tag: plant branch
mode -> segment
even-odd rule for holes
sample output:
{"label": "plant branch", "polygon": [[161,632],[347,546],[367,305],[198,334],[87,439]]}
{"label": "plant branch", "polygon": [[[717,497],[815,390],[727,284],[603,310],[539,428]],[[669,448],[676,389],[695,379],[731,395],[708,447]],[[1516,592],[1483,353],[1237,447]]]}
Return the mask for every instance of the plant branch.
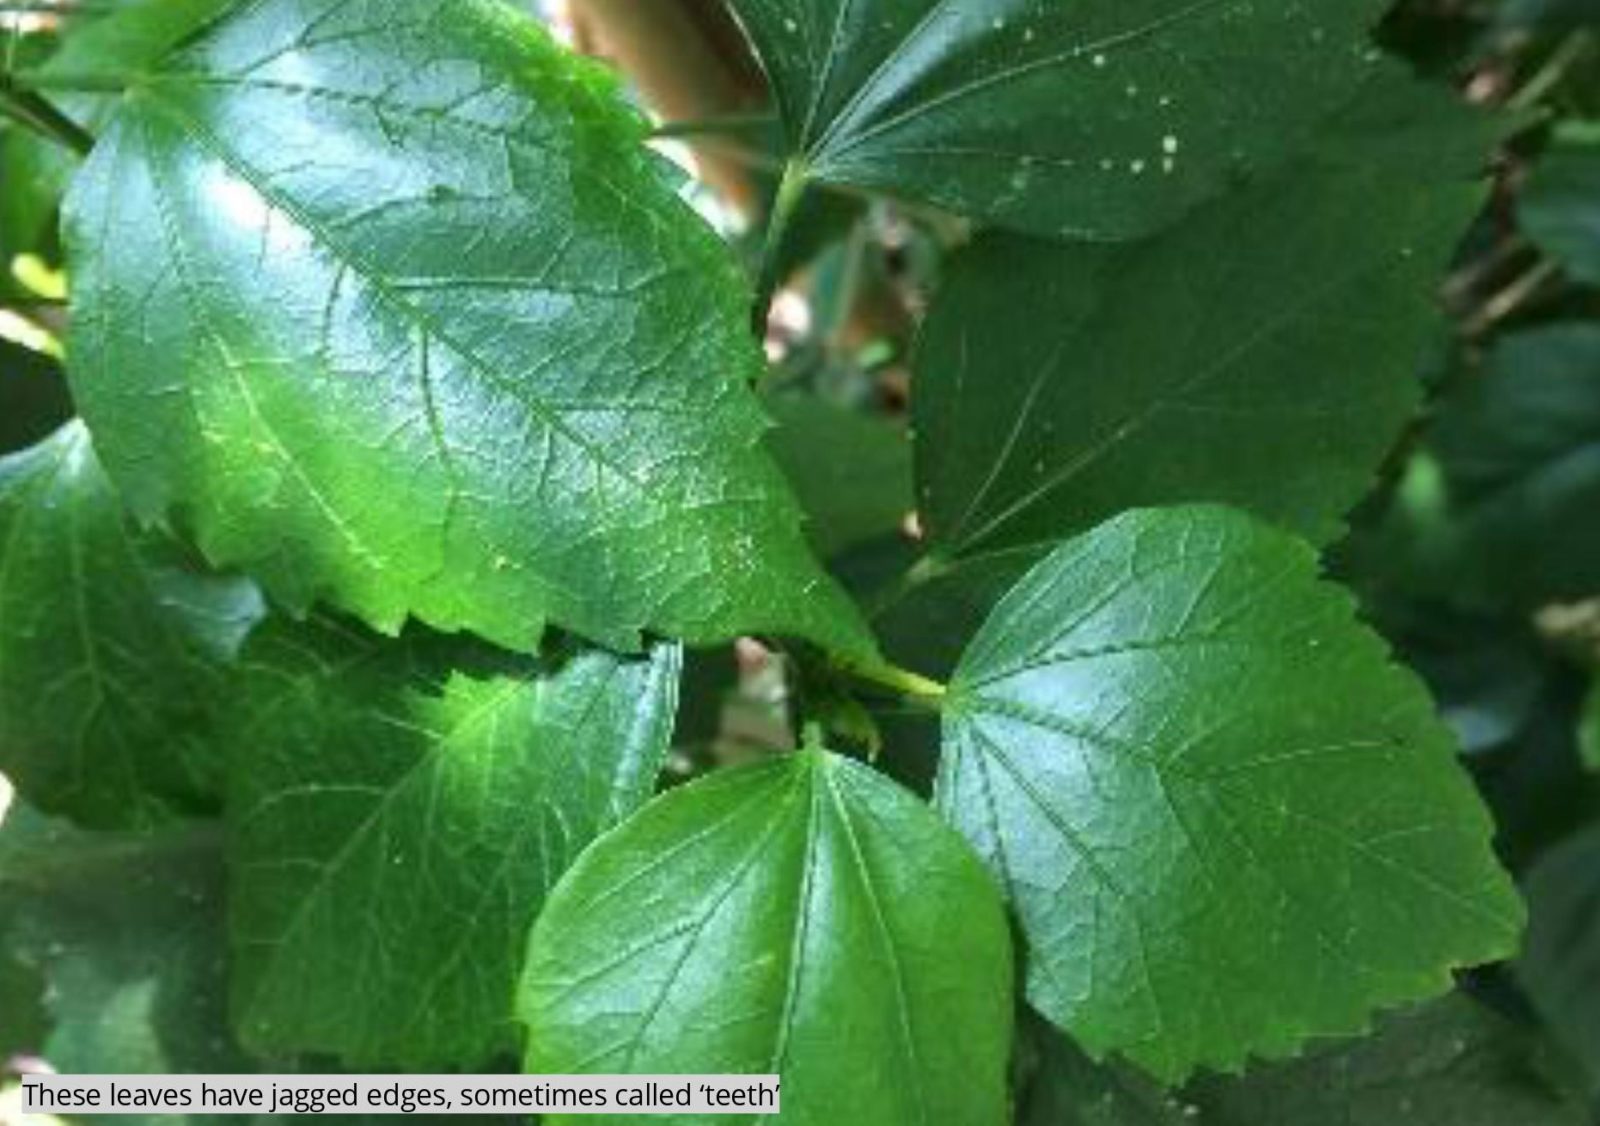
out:
{"label": "plant branch", "polygon": [[910,701],[937,709],[941,706],[947,695],[947,687],[941,683],[887,663],[857,661],[835,655],[832,659],[836,670],[854,679],[889,691]]}
{"label": "plant branch", "polygon": [[1507,100],[1507,107],[1517,110],[1530,109],[1559,84],[1568,70],[1587,50],[1592,39],[1588,30],[1579,30],[1570,34],[1552,54],[1543,67]]}
{"label": "plant branch", "polygon": [[763,263],[752,315],[752,325],[758,339],[765,339],[773,300],[782,278],[784,254],[790,233],[809,185],[809,171],[802,160],[794,158],[787,163],[772,205],[763,256]]}
{"label": "plant branch", "polygon": [[34,132],[67,148],[81,156],[87,156],[94,144],[94,137],[35,91],[18,87],[12,74],[0,74],[0,113]]}

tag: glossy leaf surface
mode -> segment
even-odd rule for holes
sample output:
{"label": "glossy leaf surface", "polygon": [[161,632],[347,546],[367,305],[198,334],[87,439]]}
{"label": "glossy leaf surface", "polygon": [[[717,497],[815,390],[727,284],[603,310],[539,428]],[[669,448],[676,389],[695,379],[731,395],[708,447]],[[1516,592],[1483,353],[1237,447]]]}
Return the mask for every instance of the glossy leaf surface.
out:
{"label": "glossy leaf surface", "polygon": [[1309,1036],[1357,1033],[1374,1009],[1444,992],[1451,968],[1495,959],[1515,948],[1521,901],[1489,850],[1490,823],[1419,683],[1390,664],[1381,641],[1353,621],[1349,599],[1317,581],[1311,549],[1234,511],[1199,508],[1132,512],[1060,548],[1007,594],[969,648],[950,687],[937,802],[979,850],[1010,894],[1028,943],[1027,992],[1031,1001],[1095,1055],[1117,1050],[1162,1079],[1293,1053]]}
{"label": "glossy leaf surface", "polygon": [[817,179],[903,194],[964,215],[1037,235],[1125,238],[1150,232],[1241,177],[1271,166],[1298,147],[1317,121],[1343,100],[1372,64],[1365,34],[1384,10],[1375,0],[1258,3],[1253,0],[962,0],[814,0],[734,0],[770,76],[791,149]]}
{"label": "glossy leaf surface", "polygon": [[69,196],[66,230],[75,271],[73,389],[110,470],[144,520],[180,510],[212,560],[244,568],[295,611],[323,599],[390,633],[412,615],[443,631],[471,630],[512,649],[531,651],[549,622],[626,649],[647,629],[706,643],[753,631],[792,634],[855,651],[871,649],[849,604],[808,556],[789,492],[759,443],[766,424],[746,386],[761,372],[761,356],[747,336],[747,292],[730,257],[684,202],[605,76],[554,46],[534,22],[494,2],[265,0],[241,6],[131,90]]}
{"label": "glossy leaf surface", "polygon": [[99,826],[147,825],[217,805],[225,765],[214,740],[218,710],[225,702],[225,667],[262,612],[260,596],[248,581],[206,574],[186,560],[171,541],[132,529],[80,423],[70,423],[40,444],[0,460],[0,707],[0,766],[36,806]]}
{"label": "glossy leaf surface", "polygon": [[[518,1009],[528,1029],[526,1070],[536,1073],[780,1073],[785,1124],[884,1126],[947,1122],[989,1126],[1005,1121],[1005,1079],[1012,1020],[1010,939],[995,889],[964,843],[912,796],[863,766],[817,750],[717,775],[659,799],[587,852],[556,891],[533,933]],[[600,1115],[590,1123],[633,1121],[626,1115]],[[729,1123],[753,1123],[765,1116],[735,1116]]]}
{"label": "glossy leaf surface", "polygon": [[319,621],[303,628],[278,627],[253,643],[246,654],[230,801],[235,1018],[245,1044],[258,1052],[322,1051],[361,1066],[400,1065],[414,1069],[479,1066],[511,1046],[510,1001],[529,926],[549,890],[586,843],[649,797],[670,739],[682,659],[676,646],[660,645],[646,658],[629,660],[594,651],[541,660],[508,657],[474,644],[424,635],[388,642]]}

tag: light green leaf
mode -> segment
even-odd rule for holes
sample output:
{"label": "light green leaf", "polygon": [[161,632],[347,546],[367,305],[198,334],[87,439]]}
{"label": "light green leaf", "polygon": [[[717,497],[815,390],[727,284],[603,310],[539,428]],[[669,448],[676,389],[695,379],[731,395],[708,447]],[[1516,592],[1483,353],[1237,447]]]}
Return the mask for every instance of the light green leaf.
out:
{"label": "light green leaf", "polygon": [[659,645],[647,658],[627,660],[596,651],[543,660],[513,657],[462,641],[417,635],[391,643],[317,620],[307,627],[267,632],[246,651],[230,800],[235,1019],[244,1043],[256,1051],[320,1050],[359,1066],[474,1067],[512,1046],[511,998],[529,927],[553,884],[589,841],[649,797],[670,740],[682,660],[677,646]]}
{"label": "light green leaf", "polygon": [[817,553],[826,559],[875,538],[896,532],[913,509],[910,443],[903,428],[886,421],[846,410],[811,395],[786,395],[769,397],[766,405],[778,424],[769,439],[774,455],[796,491],[808,520],[807,533]]}
{"label": "light green leaf", "polygon": [[33,804],[99,826],[144,826],[216,806],[224,771],[214,743],[216,713],[223,700],[225,666],[263,611],[258,592],[246,581],[201,573],[165,538],[132,530],[80,424],[72,422],[36,446],[0,460],[0,698],[0,765]]}
{"label": "light green leaf", "polygon": [[1117,1050],[1161,1079],[1293,1053],[1308,1036],[1359,1032],[1374,1009],[1444,992],[1453,968],[1492,960],[1514,949],[1522,916],[1516,892],[1489,850],[1490,823],[1419,683],[1390,663],[1379,638],[1354,622],[1350,599],[1317,581],[1314,552],[1299,542],[1230,510],[1198,508],[1132,512],[1058,549],[1003,600],[970,646],[950,686],[937,802],[946,816],[970,838],[1009,892],[1029,946],[1027,992],[1034,1004],[1094,1055]]}
{"label": "light green leaf", "polygon": [[771,78],[791,150],[818,180],[895,192],[989,222],[1039,235],[1123,238],[1148,233],[1241,178],[1275,164],[1303,143],[1309,130],[1361,81],[1375,56],[1365,37],[1386,6],[1376,0],[1289,0],[1268,5],[1249,0],[1081,0],[1072,4],[1024,0],[814,0],[734,0]]}
{"label": "light green leaf", "polygon": [[748,335],[748,292],[729,255],[682,200],[607,76],[556,47],[535,23],[492,0],[398,0],[378,6],[323,0],[266,0],[241,7],[131,90],[68,197],[67,236],[75,274],[73,389],[109,469],[146,521],[179,509],[210,559],[247,570],[294,611],[322,599],[393,633],[410,614],[444,631],[472,630],[510,648],[531,651],[549,622],[621,648],[635,648],[644,629],[706,643],[749,632],[791,634],[857,652],[872,648],[852,607],[806,552],[793,500],[760,443],[766,423],[747,385],[761,373],[761,354]]}
{"label": "light green leaf", "polygon": [[1322,542],[1333,538],[1421,398],[1414,369],[1437,316],[1432,297],[1445,261],[1482,197],[1471,184],[1417,185],[1370,173],[1301,167],[1205,208],[1153,240],[1125,248],[1049,244],[1007,236],[985,238],[958,259],[922,334],[914,400],[920,509],[939,570],[987,556],[1010,557],[1024,567],[1061,539],[1132,507],[1199,501],[1235,504]]}
{"label": "light green leaf", "polygon": [[[785,1126],[998,1125],[1006,1120],[1006,1068],[1012,1025],[1010,939],[995,889],[963,843],[907,792],[851,760],[812,749],[765,765],[722,772],[662,798],[591,848],[566,877],[533,931],[518,1012],[528,1027],[527,1070],[538,1073],[779,1073]],[[628,1115],[600,1115],[587,1123],[633,1122]],[[728,1118],[729,1125],[768,1120],[753,1114]]]}
{"label": "light green leaf", "polygon": [[[59,49],[33,73],[21,76],[24,84],[37,79],[45,86],[69,84],[81,87],[107,87],[130,84],[157,68],[165,56],[219,17],[237,0],[132,0],[107,15],[70,30]],[[110,98],[77,96],[68,105],[86,121],[103,121]]]}

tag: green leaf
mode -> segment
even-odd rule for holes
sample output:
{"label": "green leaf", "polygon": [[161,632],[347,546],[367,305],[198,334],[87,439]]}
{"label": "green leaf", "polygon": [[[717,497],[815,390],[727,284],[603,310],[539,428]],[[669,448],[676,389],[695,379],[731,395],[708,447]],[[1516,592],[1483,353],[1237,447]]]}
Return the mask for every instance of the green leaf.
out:
{"label": "green leaf", "polygon": [[1572,1052],[1584,1070],[1590,1093],[1600,1091],[1600,826],[1592,826],[1547,853],[1529,873],[1524,884],[1529,905],[1530,922],[1526,945],[1517,964],[1517,978],[1556,1037]]}
{"label": "green leaf", "polygon": [[[250,1074],[262,1068],[237,1047],[227,1027],[222,827],[203,823],[151,835],[88,833],[15,804],[0,823],[0,967],[10,960],[44,979],[48,1034],[27,1046],[60,1071],[93,1074]],[[253,1121],[277,1124],[311,1121],[309,1116],[143,1115],[74,1115],[71,1121],[119,1126],[236,1126]],[[270,1071],[294,1073],[293,1060],[268,1060]],[[15,1011],[0,1008],[0,1034],[10,1030]],[[346,1115],[331,1121],[363,1124],[379,1116]],[[483,1126],[511,1125],[510,1116],[490,1116]],[[325,1075],[326,1062],[318,1060],[308,1070]]]}
{"label": "green leaf", "polygon": [[1209,206],[1153,240],[1122,248],[1049,244],[1000,235],[982,239],[957,261],[922,334],[915,401],[919,509],[940,567],[986,555],[1036,561],[1059,540],[1129,508],[1193,501],[1235,504],[1322,542],[1337,536],[1344,513],[1361,497],[1421,396],[1413,371],[1436,318],[1432,295],[1441,266],[1482,196],[1471,184],[1415,186],[1371,173],[1300,168]]}
{"label": "green leaf", "polygon": [[1481,373],[1473,373],[1441,407],[1426,450],[1443,488],[1440,539],[1432,551],[1432,569],[1439,583],[1473,602],[1530,606],[1563,598],[1591,596],[1600,588],[1600,525],[1592,517],[1600,498],[1600,326],[1574,321],[1503,337],[1490,354]]}
{"label": "green leaf", "polygon": [[1242,177],[1271,166],[1300,146],[1315,123],[1348,95],[1372,64],[1365,33],[1386,7],[1376,0],[1318,0],[1263,4],[1248,0],[1086,0],[1050,5],[1035,0],[875,0],[822,0],[798,6],[785,0],[734,0],[770,76],[791,149],[816,180],[895,192],[989,222],[1039,235],[1123,238],[1149,233]]}
{"label": "green leaf", "polygon": [[682,200],[607,76],[556,47],[536,24],[491,0],[399,0],[377,7],[328,1],[267,0],[239,8],[133,89],[74,186],[66,212],[75,278],[73,388],[111,473],[146,521],[178,508],[213,561],[246,569],[295,612],[321,599],[393,633],[410,614],[446,632],[471,630],[512,649],[533,650],[547,622],[628,649],[645,629],[706,643],[749,632],[792,634],[859,653],[872,647],[852,607],[806,552],[792,497],[760,444],[766,423],[747,385],[761,373],[761,354],[748,335],[748,291],[725,250]]}
{"label": "green leaf", "polygon": [[[590,849],[562,882],[534,930],[518,1006],[528,1030],[527,1071],[538,1073],[780,1073],[784,1124],[892,1126],[934,1122],[994,1126],[1006,1121],[1006,1069],[1012,1026],[1010,940],[996,891],[965,845],[912,796],[858,763],[810,749],[768,764],[723,772],[663,797]],[[603,1115],[587,1122],[632,1122],[628,1115]]]}
{"label": "green leaf", "polygon": [[1600,130],[1590,126],[1582,133],[1559,134],[1551,149],[1538,160],[1517,205],[1520,224],[1529,238],[1548,254],[1559,261],[1575,279],[1600,286]]}
{"label": "green leaf", "polygon": [[1240,1079],[1209,1079],[1186,1095],[1196,1110],[1187,1120],[1196,1126],[1259,1126],[1263,1123],[1290,1123],[1297,1126],[1579,1126],[1592,1120],[1555,1072],[1556,1064],[1535,1036],[1460,993],[1383,1019],[1372,1037],[1324,1046],[1304,1059],[1260,1069]]}
{"label": "green leaf", "polygon": [[238,692],[242,704],[230,790],[233,947],[236,955],[234,1012],[243,1042],[256,1051],[326,1051],[358,1066],[474,1067],[512,1046],[511,997],[528,929],[554,882],[592,838],[648,799],[669,745],[682,660],[678,646],[659,644],[647,658],[627,660],[596,651],[542,660],[504,655],[472,642],[421,635],[391,642],[317,620],[305,627],[268,630],[246,650]]}
{"label": "green leaf", "polygon": [[896,532],[913,509],[910,447],[904,429],[886,421],[850,411],[811,395],[785,395],[768,398],[766,405],[778,424],[768,439],[773,453],[792,485],[808,518],[808,535],[815,551],[826,559],[878,537]]}
{"label": "green leaf", "polygon": [[214,742],[216,713],[223,700],[225,666],[262,612],[259,594],[247,581],[201,573],[161,536],[132,531],[116,495],[99,467],[82,424],[71,423],[34,448],[0,459],[0,737],[0,765],[34,805],[99,826],[147,825],[216,806],[224,770]]}
{"label": "green leaf", "polygon": [[10,950],[0,948],[0,1033],[0,1055],[8,1059],[23,1055],[34,1056],[41,1052],[48,1034],[49,1020],[45,1007],[45,981],[35,967],[25,962]]}
{"label": "green leaf", "polygon": [[[137,0],[119,6],[114,12],[72,30],[64,38],[60,49],[35,70],[47,87],[52,83],[112,87],[131,84],[160,64],[175,48],[221,16],[237,0]],[[69,107],[82,113],[83,121],[102,120],[111,98],[74,96]],[[34,76],[24,74],[24,84]]]}
{"label": "green leaf", "polygon": [[1579,728],[1578,742],[1580,754],[1586,767],[1593,771],[1600,772],[1600,679],[1591,686]]}
{"label": "green leaf", "polygon": [[[236,1072],[254,1070],[225,1036],[225,994],[221,974],[222,944],[220,831],[214,826],[187,827],[152,836],[88,833],[45,818],[24,806],[13,806],[0,827],[0,952],[32,967],[45,981],[50,1034],[36,1049],[62,1072],[151,1074]],[[121,1118],[129,1126],[140,1120]]]}
{"label": "green leaf", "polygon": [[1129,1068],[1095,1062],[1051,1026],[1030,1012],[1024,1018],[1027,1075],[1019,1090],[1017,1126],[1203,1126],[1189,1113],[1178,1092],[1168,1093]]}
{"label": "green leaf", "polygon": [[47,260],[56,258],[53,222],[74,165],[74,157],[61,147],[32,132],[9,126],[0,131],[0,295],[11,296],[25,292],[12,272],[12,263],[19,254],[34,254]]}
{"label": "green leaf", "polygon": [[1488,847],[1491,825],[1420,685],[1390,663],[1379,639],[1353,621],[1350,599],[1316,580],[1315,553],[1300,542],[1230,510],[1198,508],[1132,512],[1060,548],[1005,597],[973,642],[950,685],[937,801],[1007,887],[1029,944],[1026,992],[1035,1005],[1097,1056],[1115,1049],[1163,1080],[1291,1053],[1309,1036],[1358,1032],[1374,1009],[1443,992],[1452,968],[1497,959],[1515,947],[1521,903]]}

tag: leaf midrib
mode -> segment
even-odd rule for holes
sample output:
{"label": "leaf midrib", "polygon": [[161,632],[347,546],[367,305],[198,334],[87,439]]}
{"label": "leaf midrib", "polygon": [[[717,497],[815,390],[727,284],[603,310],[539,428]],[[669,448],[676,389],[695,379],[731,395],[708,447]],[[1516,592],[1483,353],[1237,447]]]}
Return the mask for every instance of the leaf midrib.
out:
{"label": "leaf midrib", "polygon": [[639,479],[629,467],[613,460],[603,447],[573,427],[526,388],[499,372],[479,355],[454,339],[431,315],[399,295],[386,275],[335,237],[288,195],[269,186],[260,171],[228,146],[178,102],[162,94],[159,82],[139,88],[145,102],[163,115],[189,139],[251,189],[264,204],[285,215],[302,228],[336,260],[370,286],[376,298],[419,331],[426,333],[462,360],[490,386],[628,484],[642,496],[651,496],[646,482]]}

